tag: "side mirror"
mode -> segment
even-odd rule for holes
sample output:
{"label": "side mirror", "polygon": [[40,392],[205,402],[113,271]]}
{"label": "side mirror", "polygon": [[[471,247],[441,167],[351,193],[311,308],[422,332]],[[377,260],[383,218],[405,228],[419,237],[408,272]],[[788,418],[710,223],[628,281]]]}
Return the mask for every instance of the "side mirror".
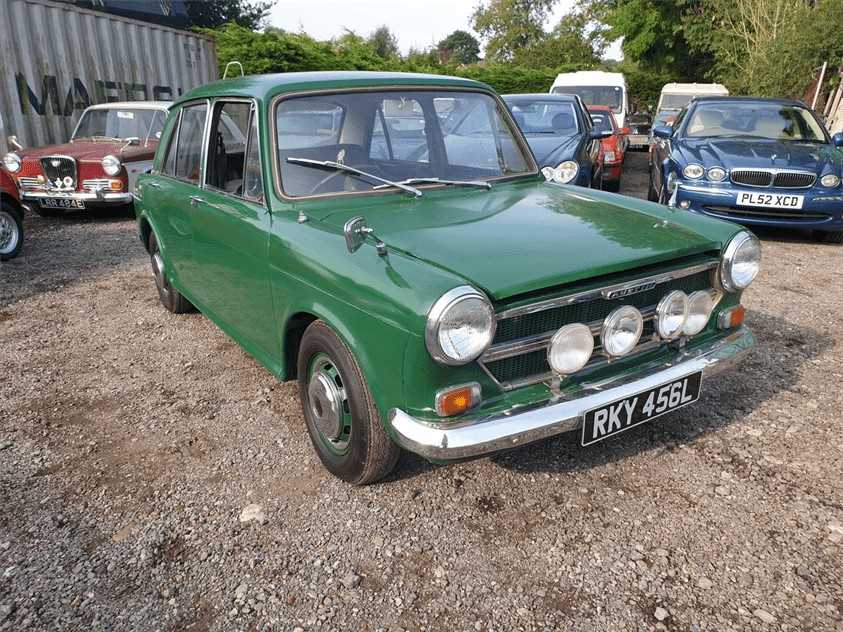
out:
{"label": "side mirror", "polygon": [[132,146],[136,146],[140,144],[140,138],[138,137],[130,137],[125,139],[127,145]]}
{"label": "side mirror", "polygon": [[611,131],[600,131],[592,130],[590,137],[595,140],[600,140],[611,137],[614,133]]}
{"label": "side mirror", "polygon": [[837,147],[843,147],[843,132],[838,132],[832,136],[832,144]]}
{"label": "side mirror", "polygon": [[24,146],[20,144],[16,136],[15,135],[11,135],[7,137],[7,145],[17,151],[23,150]]}
{"label": "side mirror", "polygon": [[657,125],[652,128],[653,135],[659,138],[668,139],[672,136],[673,130],[671,126],[665,125]]}

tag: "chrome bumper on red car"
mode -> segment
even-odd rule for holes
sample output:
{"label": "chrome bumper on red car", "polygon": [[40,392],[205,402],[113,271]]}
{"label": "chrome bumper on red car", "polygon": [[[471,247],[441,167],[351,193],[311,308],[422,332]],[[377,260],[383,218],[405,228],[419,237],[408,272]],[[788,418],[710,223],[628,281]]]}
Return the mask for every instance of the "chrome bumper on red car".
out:
{"label": "chrome bumper on red car", "polygon": [[107,192],[100,190],[96,191],[74,192],[69,193],[48,191],[24,191],[19,192],[21,199],[25,201],[39,201],[43,199],[69,199],[94,203],[130,203],[133,199],[132,194],[128,192]]}

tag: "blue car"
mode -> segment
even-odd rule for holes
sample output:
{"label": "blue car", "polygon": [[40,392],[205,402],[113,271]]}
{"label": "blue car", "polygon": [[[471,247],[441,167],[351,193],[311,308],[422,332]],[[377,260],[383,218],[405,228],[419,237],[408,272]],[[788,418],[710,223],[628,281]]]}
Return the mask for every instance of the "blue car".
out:
{"label": "blue car", "polygon": [[843,244],[843,149],[843,134],[830,135],[811,109],[798,101],[741,97],[708,97],[696,99],[680,112],[672,126],[653,127],[655,141],[651,155],[649,199],[692,211],[750,226],[770,226],[810,229],[818,240]]}
{"label": "blue car", "polygon": [[504,95],[503,98],[513,114],[547,180],[563,184],[572,184],[599,189],[602,185],[602,165],[601,139],[611,136],[612,132],[595,131],[589,112],[577,95],[545,94],[526,94]]}

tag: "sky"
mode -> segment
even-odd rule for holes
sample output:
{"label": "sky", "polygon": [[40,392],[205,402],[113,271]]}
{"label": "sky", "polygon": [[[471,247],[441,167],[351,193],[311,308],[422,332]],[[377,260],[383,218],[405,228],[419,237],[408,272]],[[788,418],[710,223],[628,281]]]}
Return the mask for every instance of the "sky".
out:
{"label": "sky", "polygon": [[[453,31],[459,29],[470,31],[470,17],[479,2],[475,0],[279,0],[271,13],[270,24],[288,31],[303,30],[317,39],[329,39],[342,33],[346,28],[364,36],[385,23],[397,36],[401,50],[405,54],[410,48],[423,49],[434,45]],[[555,11],[548,23],[549,27],[573,7],[575,0],[559,0]],[[613,45],[607,53],[607,57],[620,58],[619,45]]]}

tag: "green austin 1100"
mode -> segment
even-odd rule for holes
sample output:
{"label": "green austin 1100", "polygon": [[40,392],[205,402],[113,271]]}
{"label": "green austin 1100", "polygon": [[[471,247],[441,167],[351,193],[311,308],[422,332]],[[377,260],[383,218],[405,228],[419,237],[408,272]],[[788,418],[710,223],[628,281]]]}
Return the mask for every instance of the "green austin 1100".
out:
{"label": "green austin 1100", "polygon": [[752,234],[734,224],[621,196],[546,182],[505,104],[488,86],[465,79],[410,74],[337,72],[251,76],[214,83],[185,94],[171,109],[151,173],[140,178],[135,195],[140,236],[150,255],[161,303],[173,313],[199,309],[280,379],[297,379],[307,430],[325,468],[355,485],[375,481],[391,472],[403,448],[437,462],[475,457],[580,428],[583,447],[696,401],[709,376],[738,360],[755,342],[743,323],[741,294],[759,272],[760,244]]}

